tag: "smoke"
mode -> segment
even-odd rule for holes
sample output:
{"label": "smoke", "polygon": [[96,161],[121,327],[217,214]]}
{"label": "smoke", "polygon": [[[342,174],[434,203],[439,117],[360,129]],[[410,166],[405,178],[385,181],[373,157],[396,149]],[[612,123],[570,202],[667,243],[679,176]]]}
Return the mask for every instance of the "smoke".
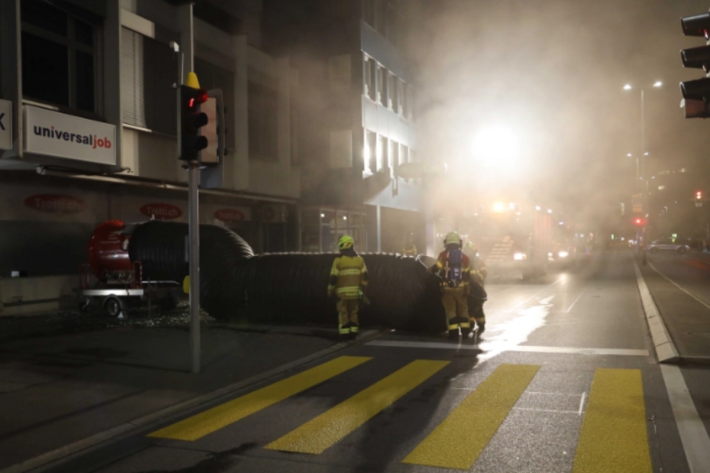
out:
{"label": "smoke", "polygon": [[[647,176],[686,165],[702,173],[708,138],[707,124],[683,119],[677,82],[702,76],[701,70],[683,70],[678,50],[701,43],[682,36],[678,18],[703,11],[699,3],[686,0],[599,0],[592,2],[501,0],[493,1],[419,0],[409,18],[417,25],[408,39],[408,50],[418,66],[417,102],[420,157],[450,163],[451,179],[466,182],[467,200],[462,206],[506,194],[559,207],[579,220],[589,219],[629,197],[635,188],[636,161],[626,153],[650,152],[644,169]],[[487,170],[474,150],[473,138],[479,130],[491,126],[505,126],[518,136],[520,151],[517,164],[504,173]],[[645,146],[641,144],[641,88],[645,88]],[[445,186],[433,186],[430,201],[447,194]],[[664,86],[655,90],[651,84],[662,79]],[[622,89],[629,82],[634,87],[630,92]]]}

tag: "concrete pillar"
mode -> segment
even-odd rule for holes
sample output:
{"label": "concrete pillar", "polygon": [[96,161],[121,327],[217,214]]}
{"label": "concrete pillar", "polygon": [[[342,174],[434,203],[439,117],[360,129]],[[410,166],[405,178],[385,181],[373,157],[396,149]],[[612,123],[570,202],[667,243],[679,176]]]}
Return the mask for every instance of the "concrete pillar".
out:
{"label": "concrete pillar", "polygon": [[13,102],[12,111],[13,149],[0,152],[0,157],[22,159],[23,132],[22,123],[22,85],[20,45],[21,37],[20,8],[20,0],[1,0],[0,5],[0,97]]}

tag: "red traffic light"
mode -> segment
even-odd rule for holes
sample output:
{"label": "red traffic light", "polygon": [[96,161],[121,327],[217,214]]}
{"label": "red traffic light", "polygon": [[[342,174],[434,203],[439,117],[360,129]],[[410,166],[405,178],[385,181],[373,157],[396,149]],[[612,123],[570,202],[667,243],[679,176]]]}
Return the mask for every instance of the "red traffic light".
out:
{"label": "red traffic light", "polygon": [[702,191],[697,191],[695,195],[697,201],[698,200],[702,200]]}
{"label": "red traffic light", "polygon": [[647,222],[646,219],[638,217],[633,220],[633,224],[636,226],[645,226]]}

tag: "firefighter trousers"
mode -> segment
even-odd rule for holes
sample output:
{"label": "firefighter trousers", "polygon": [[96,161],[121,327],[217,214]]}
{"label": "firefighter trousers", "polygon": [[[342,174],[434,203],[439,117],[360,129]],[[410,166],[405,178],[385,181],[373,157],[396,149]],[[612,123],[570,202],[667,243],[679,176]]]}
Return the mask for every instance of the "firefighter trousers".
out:
{"label": "firefighter trousers", "polygon": [[342,335],[353,333],[358,333],[359,329],[358,313],[359,309],[359,302],[358,298],[350,299],[339,298],[336,305],[339,316],[339,333]]}
{"label": "firefighter trousers", "polygon": [[450,331],[458,331],[459,326],[465,331],[470,331],[470,323],[467,300],[466,288],[463,284],[456,288],[446,287],[443,288],[442,302],[446,313],[448,329]]}
{"label": "firefighter trousers", "polygon": [[480,326],[485,324],[485,314],[483,310],[483,305],[487,300],[487,294],[483,286],[477,283],[471,283],[469,289],[467,300],[468,306],[468,313],[472,325],[474,322]]}

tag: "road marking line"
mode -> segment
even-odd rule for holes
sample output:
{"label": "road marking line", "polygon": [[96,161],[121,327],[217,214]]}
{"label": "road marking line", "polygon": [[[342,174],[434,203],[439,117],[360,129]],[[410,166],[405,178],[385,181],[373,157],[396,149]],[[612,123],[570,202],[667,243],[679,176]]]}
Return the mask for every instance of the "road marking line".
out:
{"label": "road marking line", "polygon": [[148,437],[163,438],[190,441],[195,441],[211,433],[316,385],[372,359],[371,357],[342,356],[330,361],[230,401],[166,427],[148,435]]}
{"label": "road marking line", "polygon": [[[499,351],[546,353],[570,354],[593,355],[641,356],[649,356],[648,350],[634,349],[585,348],[565,347],[525,346],[526,345],[508,346],[503,345]],[[458,344],[439,342],[424,342],[381,340],[375,340],[364,345],[368,346],[374,346],[404,348],[420,348],[454,350],[463,350],[484,351],[479,346],[473,345]],[[486,344],[495,342],[488,342],[484,340],[481,344],[485,347]]]}
{"label": "road marking line", "polygon": [[672,365],[660,365],[669,398],[691,473],[706,473],[710,471],[710,439],[691,397],[680,368]]}
{"label": "road marking line", "polygon": [[404,459],[402,463],[466,470],[470,469],[539,370],[540,366],[502,364],[468,396]]}
{"label": "road marking line", "polygon": [[644,312],[659,363],[675,362],[680,358],[679,353],[666,327],[662,317],[655,303],[636,261],[632,257],[632,261],[636,275],[639,292]]}
{"label": "road marking line", "polygon": [[586,396],[586,390],[582,395],[580,400],[580,404],[578,412],[578,415],[581,416],[583,412],[584,403]]}
{"label": "road marking line", "polygon": [[570,312],[572,309],[581,298],[585,291],[583,290],[580,294],[570,306],[566,311],[566,313],[570,313]]}
{"label": "road marking line", "polygon": [[424,360],[416,360],[308,422],[266,446],[264,449],[313,454],[320,454],[358,428],[370,419],[450,363],[446,361]]}
{"label": "road marking line", "polygon": [[646,417],[641,371],[634,369],[601,369],[596,369],[583,422],[574,462],[573,473],[606,473],[613,472],[636,473],[652,473],[652,468],[648,440]]}
{"label": "road marking line", "polygon": [[538,412],[558,413],[573,414],[577,414],[577,411],[561,410],[549,409],[531,408],[527,408],[513,407],[513,410],[529,411]]}

